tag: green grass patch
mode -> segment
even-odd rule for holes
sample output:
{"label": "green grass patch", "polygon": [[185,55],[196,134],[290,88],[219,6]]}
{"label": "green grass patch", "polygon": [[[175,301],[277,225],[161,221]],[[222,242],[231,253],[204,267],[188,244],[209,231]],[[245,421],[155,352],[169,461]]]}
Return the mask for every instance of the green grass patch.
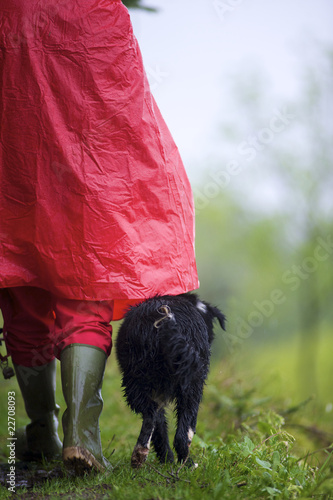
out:
{"label": "green grass patch", "polygon": [[[112,472],[83,478],[70,478],[61,470],[61,465],[43,464],[30,470],[29,475],[34,479],[18,490],[19,499],[46,498],[110,498],[120,500],[195,499],[274,499],[305,498],[333,499],[333,484],[332,475],[333,463],[330,445],[332,444],[332,423],[330,409],[330,385],[319,369],[320,365],[325,370],[332,350],[332,340],[325,334],[325,346],[321,345],[318,363],[318,394],[300,394],[297,370],[297,342],[253,349],[212,365],[198,419],[197,433],[192,442],[192,456],[199,465],[197,469],[189,470],[176,464],[161,466],[152,451],[144,468],[134,471],[130,466],[130,456],[141,426],[140,418],[129,411],[123,399],[120,387],[120,377],[113,354],[108,363],[103,386],[104,409],[100,421],[104,451],[113,466]],[[17,391],[17,426],[27,423],[22,400],[15,379],[0,382],[0,397],[4,409],[8,391]],[[0,418],[0,447],[2,462],[6,465],[7,414],[2,410]],[[65,408],[60,386],[58,381],[57,398],[63,412]],[[0,498],[11,498],[6,486],[1,486]],[[50,473],[55,466],[60,473],[55,477]],[[173,439],[174,426],[173,422],[169,431]]]}

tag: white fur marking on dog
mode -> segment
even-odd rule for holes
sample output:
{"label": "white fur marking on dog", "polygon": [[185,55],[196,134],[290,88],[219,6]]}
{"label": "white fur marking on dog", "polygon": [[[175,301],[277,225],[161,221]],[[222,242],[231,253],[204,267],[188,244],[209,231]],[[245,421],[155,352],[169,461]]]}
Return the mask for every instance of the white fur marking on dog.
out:
{"label": "white fur marking on dog", "polygon": [[202,313],[207,313],[207,307],[204,303],[199,300],[198,299],[196,306]]}
{"label": "white fur marking on dog", "polygon": [[194,431],[190,428],[189,427],[188,435],[188,439],[191,444],[194,435]]}
{"label": "white fur marking on dog", "polygon": [[154,428],[149,438],[147,445],[148,451],[150,449],[151,441],[154,430]]}

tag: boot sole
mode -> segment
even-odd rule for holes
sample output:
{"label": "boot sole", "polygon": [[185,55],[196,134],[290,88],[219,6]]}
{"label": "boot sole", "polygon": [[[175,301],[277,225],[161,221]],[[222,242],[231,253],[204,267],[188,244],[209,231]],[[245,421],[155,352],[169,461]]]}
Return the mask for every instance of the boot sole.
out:
{"label": "boot sole", "polygon": [[63,450],[63,458],[64,464],[67,469],[75,473],[75,475],[82,476],[86,473],[94,471],[105,472],[105,467],[97,461],[95,457],[86,449],[81,447],[68,447]]}

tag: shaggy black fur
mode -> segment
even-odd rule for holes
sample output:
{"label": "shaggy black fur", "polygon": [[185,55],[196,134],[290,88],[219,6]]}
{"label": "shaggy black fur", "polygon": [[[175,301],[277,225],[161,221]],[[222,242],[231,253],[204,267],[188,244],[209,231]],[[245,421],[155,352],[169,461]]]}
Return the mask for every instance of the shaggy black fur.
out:
{"label": "shaggy black fur", "polygon": [[141,431],[132,455],[131,463],[133,467],[140,467],[147,458],[151,439],[160,462],[173,462],[174,458],[169,444],[165,411],[167,403],[174,401],[177,418],[177,428],[174,440],[174,446],[179,462],[187,460],[187,464],[193,464],[192,460],[188,458],[191,441],[196,429],[197,415],[205,381],[209,370],[210,348],[213,338],[213,322],[216,317],[224,330],[225,318],[219,309],[203,301],[194,292],[176,296],[158,296],[129,309],[119,330],[116,346],[116,354],[122,374],[122,385],[127,403],[135,413],[141,414],[143,419]]}

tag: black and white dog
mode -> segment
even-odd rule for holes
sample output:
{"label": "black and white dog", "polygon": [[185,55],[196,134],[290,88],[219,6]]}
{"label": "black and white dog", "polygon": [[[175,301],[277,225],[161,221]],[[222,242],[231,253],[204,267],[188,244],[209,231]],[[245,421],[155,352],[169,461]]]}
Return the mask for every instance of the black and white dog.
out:
{"label": "black and white dog", "polygon": [[116,345],[116,353],[122,376],[122,385],[127,403],[135,413],[141,414],[143,419],[142,428],[132,455],[131,464],[134,468],[142,466],[148,455],[151,440],[160,462],[174,462],[173,453],[169,445],[165,407],[170,402],[175,401],[175,409],[177,417],[177,428],[174,440],[174,447],[179,461],[193,466],[193,462],[189,457],[189,447],[196,429],[197,416],[205,382],[209,369],[210,349],[213,338],[213,322],[216,317],[222,328],[225,329],[225,317],[219,309],[203,301],[193,292],[175,296],[158,296],[147,300],[129,309],[119,330]]}

